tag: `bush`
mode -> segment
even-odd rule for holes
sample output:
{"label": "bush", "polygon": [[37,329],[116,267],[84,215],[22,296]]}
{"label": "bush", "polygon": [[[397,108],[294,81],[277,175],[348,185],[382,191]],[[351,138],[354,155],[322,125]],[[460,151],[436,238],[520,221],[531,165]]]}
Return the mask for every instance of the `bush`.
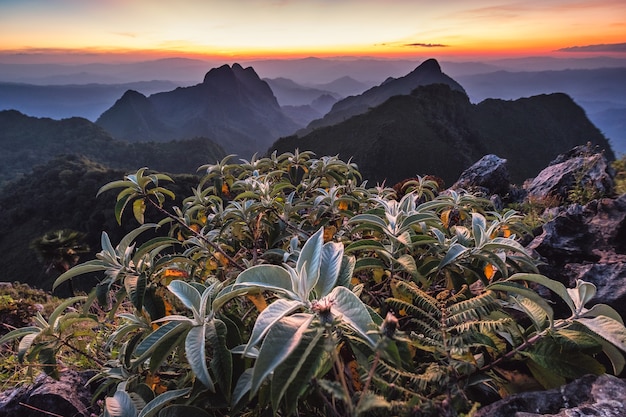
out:
{"label": "bush", "polygon": [[[118,189],[114,211],[118,222],[131,213],[140,225],[115,245],[102,233],[102,250],[95,259],[74,267],[57,278],[55,286],[82,274],[100,272],[103,278],[87,299],[76,297],[65,301],[46,319],[39,314],[34,326],[14,330],[0,339],[0,343],[19,339],[18,357],[40,363],[51,376],[57,372],[56,355],[69,349],[81,350],[68,335],[82,321],[109,334],[94,359],[100,365],[98,398],[104,398],[104,416],[252,415],[373,415],[450,416],[466,413],[520,387],[507,368],[526,370],[525,379],[549,389],[586,373],[605,373],[604,363],[611,363],[616,375],[623,369],[626,331],[618,314],[607,305],[585,306],[595,293],[595,286],[581,281],[574,290],[537,273],[536,263],[517,240],[526,230],[523,216],[513,211],[491,212],[489,201],[461,192],[439,192],[435,182],[418,177],[404,185],[406,193],[399,197],[392,188],[366,188],[355,165],[332,157],[315,158],[310,152],[297,152],[232,163],[232,156],[200,168],[205,174],[180,207],[165,211],[164,202],[175,197],[167,187],[172,178],[144,169],[101,187],[99,195]],[[533,289],[545,286],[566,313],[560,314]],[[110,323],[95,320],[96,305],[107,310]],[[157,231],[158,237],[141,240],[145,231]],[[145,218],[150,213],[159,213],[159,218]]]}

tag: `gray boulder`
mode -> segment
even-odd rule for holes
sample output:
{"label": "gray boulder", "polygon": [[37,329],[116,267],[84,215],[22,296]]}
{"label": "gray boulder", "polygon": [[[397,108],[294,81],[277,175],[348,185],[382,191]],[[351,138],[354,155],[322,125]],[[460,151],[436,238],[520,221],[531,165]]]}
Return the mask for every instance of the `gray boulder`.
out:
{"label": "gray boulder", "polygon": [[478,161],[462,173],[457,181],[451,188],[454,189],[464,189],[468,190],[483,189],[483,192],[489,195],[497,194],[502,196],[508,193],[510,186],[509,172],[507,166],[507,160],[492,154],[489,154],[484,156]]}
{"label": "gray boulder", "polygon": [[591,303],[604,303],[610,305],[626,318],[626,194],[616,199],[606,198],[592,201],[584,206],[574,204],[560,209],[554,218],[543,226],[543,232],[526,247],[537,253],[547,264],[541,268],[544,274],[565,284],[570,287],[575,286],[576,280],[580,279],[595,284],[598,291]]}
{"label": "gray boulder", "polygon": [[98,414],[99,410],[91,403],[92,391],[85,385],[89,378],[93,376],[93,372],[83,373],[68,370],[63,373],[58,381],[51,378],[43,373],[38,376],[32,385],[25,385],[0,393],[0,417],[33,417],[56,416],[87,417]]}
{"label": "gray boulder", "polygon": [[590,198],[611,195],[614,186],[612,168],[603,153],[586,153],[577,148],[568,153],[560,156],[547,167],[540,172],[535,178],[525,185],[527,191],[530,198],[540,198],[557,197],[563,202],[568,201],[571,197],[570,193],[577,188],[581,192],[587,193]]}
{"label": "gray boulder", "polygon": [[621,417],[626,416],[626,381],[610,375],[588,375],[559,388],[550,390],[515,394],[484,407],[474,414],[474,417],[578,417]]}

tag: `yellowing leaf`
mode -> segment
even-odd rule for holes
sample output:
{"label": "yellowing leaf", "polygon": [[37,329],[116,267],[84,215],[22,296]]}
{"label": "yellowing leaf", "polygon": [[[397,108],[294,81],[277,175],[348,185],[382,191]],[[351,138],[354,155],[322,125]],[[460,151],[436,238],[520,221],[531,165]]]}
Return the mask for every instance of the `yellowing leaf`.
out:
{"label": "yellowing leaf", "polygon": [[324,243],[331,241],[332,241],[337,229],[336,227],[331,225],[324,228],[323,239]]}
{"label": "yellowing leaf", "polygon": [[247,297],[255,306],[259,312],[261,312],[267,307],[267,303],[264,297],[260,294],[248,294]]}
{"label": "yellowing leaf", "polygon": [[140,199],[133,201],[133,212],[134,216],[139,223],[142,224],[144,223],[144,215],[146,207],[145,204],[144,200]]}
{"label": "yellowing leaf", "polygon": [[[406,291],[402,291],[402,290],[399,286],[399,281],[395,278],[391,283],[390,287],[393,297],[399,300],[412,304],[413,302],[413,298],[411,294]],[[400,310],[399,315],[400,315],[406,315],[406,312],[403,314]]]}
{"label": "yellowing leaf", "polygon": [[440,214],[442,215],[440,216],[443,224],[445,228],[449,227],[449,222],[450,210],[446,210]]}
{"label": "yellowing leaf", "polygon": [[174,277],[178,278],[183,277],[185,278],[189,276],[187,272],[183,270],[175,269],[166,269],[164,272],[164,277]]}
{"label": "yellowing leaf", "polygon": [[227,258],[221,253],[219,252],[215,252],[213,256],[214,256],[215,260],[222,266],[227,266],[229,262]]}
{"label": "yellowing leaf", "polygon": [[495,275],[497,268],[492,264],[488,263],[484,268],[484,273],[485,277],[489,280],[492,280]]}
{"label": "yellowing leaf", "polygon": [[373,268],[372,273],[374,281],[378,284],[382,282],[382,279],[385,273],[385,271],[381,268]]}

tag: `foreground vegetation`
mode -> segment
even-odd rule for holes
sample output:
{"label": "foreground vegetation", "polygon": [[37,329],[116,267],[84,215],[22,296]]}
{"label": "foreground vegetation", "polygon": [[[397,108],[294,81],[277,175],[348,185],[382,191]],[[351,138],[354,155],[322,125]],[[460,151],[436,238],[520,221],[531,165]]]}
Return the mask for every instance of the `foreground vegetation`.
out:
{"label": "foreground vegetation", "polygon": [[154,416],[289,415],[350,416],[369,415],[462,416],[502,396],[531,387],[553,388],[587,373],[622,372],[625,363],[626,329],[620,316],[607,305],[584,306],[596,294],[594,285],[580,281],[574,289],[539,274],[535,262],[518,241],[527,232],[523,215],[513,211],[495,212],[488,200],[467,193],[437,190],[437,182],[419,177],[395,189],[362,183],[356,165],[331,157],[314,158],[309,152],[294,152],[234,164],[232,156],[200,168],[204,176],[179,206],[167,211],[164,203],[174,199],[169,176],[143,169],[100,188],[101,199],[115,195],[115,220],[132,216],[139,225],[117,243],[104,232],[96,259],[75,266],[57,278],[56,287],[95,273],[101,280],[89,295],[67,298],[49,314],[36,313],[33,325],[10,331],[0,342],[16,341],[18,358],[57,377],[60,364],[72,355],[98,368],[99,389],[93,401],[103,400],[103,416]]}

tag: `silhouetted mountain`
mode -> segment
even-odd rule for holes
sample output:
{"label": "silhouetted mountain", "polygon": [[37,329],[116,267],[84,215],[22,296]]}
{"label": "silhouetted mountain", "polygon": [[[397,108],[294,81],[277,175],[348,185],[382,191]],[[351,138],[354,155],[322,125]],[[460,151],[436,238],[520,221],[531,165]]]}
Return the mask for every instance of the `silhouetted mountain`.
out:
{"label": "silhouetted mountain", "polygon": [[293,136],[279,139],[270,149],[282,153],[296,149],[311,150],[318,155],[338,155],[344,159],[352,158],[358,165],[364,178],[374,181],[387,180],[388,184],[417,175],[433,174],[442,178],[449,186],[457,179],[460,173],[484,155],[490,153],[508,159],[512,182],[520,183],[529,177],[533,177],[555,157],[577,145],[591,142],[606,150],[607,158],[615,158],[607,140],[587,118],[583,110],[564,94],[543,95],[514,101],[487,100],[477,105],[471,104],[464,92],[443,84],[432,84],[419,87],[408,95],[397,95],[365,113],[350,118],[338,124],[317,129],[302,137]]}
{"label": "silhouetted mountain", "polygon": [[518,72],[500,71],[483,74],[465,76],[461,76],[456,79],[462,83],[473,102],[479,102],[488,98],[515,99],[532,95],[560,92],[566,93],[585,109],[588,115],[606,135],[610,140],[616,152],[626,153],[626,131],[620,128],[620,120],[596,115],[610,109],[626,108],[626,67],[622,68],[607,68],[585,69],[553,71],[530,71]]}
{"label": "silhouetted mountain", "polygon": [[116,138],[131,141],[162,141],[199,136],[211,137],[229,153],[234,153],[247,157],[258,151],[265,149],[279,136],[289,134],[299,127],[282,112],[268,84],[260,79],[252,67],[244,69],[238,64],[233,64],[232,68],[226,65],[211,70],[206,74],[203,82],[194,86],[178,88],[172,91],[159,93],[146,97],[138,93],[128,92],[98,119],[96,123],[106,129]]}
{"label": "silhouetted mountain", "polygon": [[0,111],[0,184],[0,188],[10,181],[28,174],[36,166],[43,164],[58,155],[65,154],[77,154],[84,155],[97,162],[113,168],[133,170],[146,166],[156,170],[170,172],[195,172],[197,167],[210,161],[221,159],[225,154],[224,150],[209,139],[201,138],[163,143],[129,143],[113,139],[108,132],[95,124],[83,118],[74,118],[59,120],[29,117],[19,112],[13,111]]}
{"label": "silhouetted mountain", "polygon": [[448,85],[454,90],[464,92],[463,87],[451,78],[446,75],[442,72],[438,62],[434,59],[430,59],[425,61],[410,73],[403,77],[397,78],[389,78],[380,85],[372,88],[357,96],[348,97],[336,103],[329,112],[322,119],[314,120],[304,129],[298,132],[299,136],[310,132],[318,128],[335,124],[345,120],[353,116],[367,112],[371,108],[375,107],[381,104],[391,97],[398,95],[406,95],[419,86],[439,83]]}

